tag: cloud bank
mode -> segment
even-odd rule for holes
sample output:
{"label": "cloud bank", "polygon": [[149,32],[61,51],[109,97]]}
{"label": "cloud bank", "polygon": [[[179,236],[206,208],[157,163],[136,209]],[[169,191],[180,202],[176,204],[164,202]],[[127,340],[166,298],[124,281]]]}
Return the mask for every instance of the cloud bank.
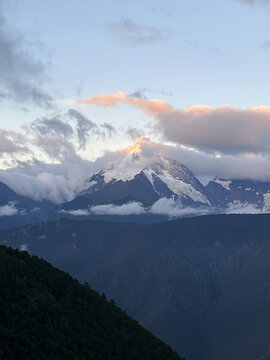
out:
{"label": "cloud bank", "polygon": [[[92,215],[120,216],[143,215],[159,215],[168,217],[170,219],[193,216],[200,216],[220,213],[220,209],[203,207],[196,208],[183,206],[180,201],[174,201],[173,199],[161,198],[151,206],[146,208],[141,203],[133,202],[122,205],[118,205],[110,204],[93,206],[88,209],[81,209],[66,211],[61,211],[61,213],[76,216],[84,216],[88,217]],[[269,213],[270,209],[261,209],[257,208],[251,204],[245,203],[235,203],[237,204],[232,204],[225,210],[225,214],[256,214]]]}
{"label": "cloud bank", "polygon": [[[265,155],[259,154],[255,155],[245,154],[232,155],[232,154],[216,157],[215,154],[191,151],[180,146],[171,146],[153,142],[144,137],[140,137],[133,145],[118,151],[106,151],[103,156],[94,161],[83,160],[75,154],[62,158],[61,162],[54,164],[49,164],[38,162],[27,164],[18,167],[0,171],[0,181],[5,183],[18,193],[24,195],[29,196],[37,200],[46,199],[58,203],[71,200],[81,191],[85,190],[88,186],[90,177],[96,172],[109,167],[115,162],[122,162],[134,148],[140,147],[142,154],[142,163],[137,166],[145,166],[156,157],[161,155],[168,158],[175,159],[189,168],[197,177],[205,176],[208,180],[212,179],[216,176],[223,178],[259,180],[266,181],[270,181],[270,159]],[[100,212],[104,208],[97,208]]]}
{"label": "cloud bank", "polygon": [[[41,200],[45,199],[57,203],[68,201],[74,198],[75,195],[86,188],[91,172],[100,170],[94,162],[82,159],[79,153],[85,150],[90,141],[103,141],[109,138],[115,134],[116,130],[112,125],[105,122],[100,124],[93,122],[84,115],[76,110],[70,109],[67,113],[47,117],[39,118],[24,127],[21,133],[12,131],[0,130],[0,145],[1,165],[8,168],[5,170],[0,170],[0,181],[6,184],[19,194],[31,197],[36,200]],[[105,163],[101,160],[100,166]]]}
{"label": "cloud bank", "polygon": [[0,154],[5,154],[14,155],[14,159],[19,154],[28,153],[33,163],[43,158],[49,157],[52,161],[57,160],[61,161],[64,159],[77,157],[78,151],[85,150],[86,146],[90,140],[103,140],[111,138],[118,131],[111,125],[106,122],[98,124],[89,119],[77,110],[71,109],[63,114],[54,115],[51,117],[45,117],[39,118],[29,124],[24,126],[22,132],[8,131],[0,129]]}
{"label": "cloud bank", "polygon": [[0,181],[8,185],[14,191],[22,195],[27,196],[39,201],[44,200],[48,200],[58,204],[62,202],[68,201],[73,199],[77,193],[83,190],[87,187],[87,181],[89,177],[91,167],[91,163],[77,157],[72,159],[64,160],[59,164],[45,164],[43,163],[14,168],[0,171]]}
{"label": "cloud bank", "polygon": [[179,201],[175,201],[172,199],[162,198],[157,201],[150,207],[146,208],[140,203],[136,202],[132,202],[127,204],[121,205],[110,204],[93,206],[88,209],[82,209],[66,211],[61,212],[76,216],[104,215],[117,216],[144,215],[148,214],[157,215],[161,215],[166,216],[171,219],[174,218],[188,216],[196,216],[209,214],[214,212],[216,210],[200,207],[202,208],[183,207]]}
{"label": "cloud bank", "polygon": [[154,158],[161,155],[176,160],[185,165],[197,176],[209,180],[216,176],[224,178],[270,181],[270,107],[261,107],[246,109],[239,109],[226,106],[216,108],[199,105],[184,110],[175,108],[167,102],[160,100],[150,100],[136,94],[128,95],[123,91],[111,95],[105,94],[78,100],[78,103],[93,106],[114,107],[121,103],[140,109],[151,117],[154,130],[162,139],[162,143],[152,142],[143,136],[143,130],[135,127],[120,128],[124,136],[128,136],[135,141],[133,145],[117,151],[106,150],[102,156],[94,161],[84,160],[80,157],[86,153],[89,160],[90,143],[112,138],[118,131],[109,122],[96,123],[77,110],[71,109],[65,113],[39,118],[27,125],[21,133],[4,130],[0,130],[0,151],[2,164],[10,169],[0,171],[0,179],[18,193],[39,200],[46,199],[57,203],[72,200],[77,193],[87,188],[87,183],[93,173],[108,167],[111,163],[123,160],[135,148],[140,145],[145,166]]}
{"label": "cloud bank", "polygon": [[145,210],[142,204],[135,202],[131,202],[133,203],[130,203],[119,206],[113,204],[103,205],[98,205],[90,208],[89,211],[90,214],[99,215],[118,215],[122,216],[133,215],[137,215],[144,214]]}
{"label": "cloud bank", "polygon": [[113,107],[121,103],[130,105],[140,109],[155,119],[155,128],[163,135],[163,139],[169,141],[197,149],[206,152],[216,152],[226,154],[257,153],[270,153],[270,107],[258,107],[245,109],[235,108],[228,106],[222,106],[215,108],[203,105],[195,105],[184,110],[175,108],[169,104],[161,100],[147,100],[140,97],[130,97],[124,92],[119,92],[111,95],[101,94],[95,97],[80,99],[77,103],[82,104],[110,107]]}
{"label": "cloud bank", "polygon": [[[187,166],[200,179],[204,177],[209,180],[217,176],[222,178],[259,180],[266,181],[270,181],[270,160],[268,154],[252,154],[248,153],[236,154],[226,154],[218,157],[213,153],[208,153],[195,151],[179,146],[172,146],[153,142],[145,137],[137,139],[134,144],[118,151],[105,151],[104,155],[94,161],[84,160],[76,153],[76,148],[72,141],[74,134],[76,134],[76,128],[72,128],[73,130],[70,139],[65,139],[63,135],[59,137],[45,134],[43,138],[39,134],[34,138],[39,149],[41,148],[53,157],[51,159],[57,159],[56,163],[52,164],[40,161],[37,159],[28,163],[17,163],[17,167],[4,170],[0,170],[0,181],[6,184],[19,194],[29,196],[37,200],[46,199],[58,203],[72,200],[79,192],[85,190],[88,186],[90,176],[101,170],[112,166],[114,162],[118,163],[127,158],[132,150],[139,147],[141,151],[141,160],[139,166],[146,166],[157,157],[161,155],[170,159],[174,159]],[[10,147],[12,151],[17,149]],[[63,133],[67,135],[66,129]]]}
{"label": "cloud bank", "polygon": [[233,204],[228,207],[226,211],[227,214],[257,214],[270,212],[268,211],[270,210],[266,211],[262,210],[257,208],[251,204],[250,204],[236,203],[238,204]]}

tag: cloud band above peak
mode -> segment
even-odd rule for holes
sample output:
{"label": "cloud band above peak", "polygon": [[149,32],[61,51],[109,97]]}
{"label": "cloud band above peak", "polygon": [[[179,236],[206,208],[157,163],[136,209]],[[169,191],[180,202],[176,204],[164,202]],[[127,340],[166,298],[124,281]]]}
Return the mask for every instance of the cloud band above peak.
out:
{"label": "cloud band above peak", "polygon": [[107,107],[113,107],[119,104],[127,104],[138,108],[155,119],[155,128],[160,131],[164,138],[166,140],[191,147],[208,152],[229,153],[227,154],[240,153],[270,153],[270,107],[257,107],[244,109],[227,106],[221,106],[216,108],[204,105],[194,105],[184,110],[175,108],[163,100],[147,100],[140,97],[128,96],[126,92],[121,91],[111,95],[103,94],[89,98],[78,99],[77,103],[82,104],[93,105]]}

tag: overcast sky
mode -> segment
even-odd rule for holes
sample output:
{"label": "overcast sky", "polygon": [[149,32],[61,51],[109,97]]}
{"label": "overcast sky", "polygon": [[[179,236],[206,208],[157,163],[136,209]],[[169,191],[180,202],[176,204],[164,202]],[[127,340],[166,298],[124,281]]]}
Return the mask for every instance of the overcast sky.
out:
{"label": "overcast sky", "polygon": [[[0,179],[12,182],[10,174],[5,173],[5,169],[15,168],[24,175],[42,178],[42,186],[48,181],[47,172],[52,177],[61,174],[68,183],[68,192],[81,186],[96,158],[111,155],[141,138],[140,143],[160,152],[162,148],[166,156],[170,155],[189,166],[196,175],[210,177],[217,176],[270,180],[270,49],[270,1],[264,0],[174,0],[160,1],[103,0],[97,1],[79,0],[0,0],[0,165],[2,169]],[[80,184],[75,184],[66,167],[81,169]]]}

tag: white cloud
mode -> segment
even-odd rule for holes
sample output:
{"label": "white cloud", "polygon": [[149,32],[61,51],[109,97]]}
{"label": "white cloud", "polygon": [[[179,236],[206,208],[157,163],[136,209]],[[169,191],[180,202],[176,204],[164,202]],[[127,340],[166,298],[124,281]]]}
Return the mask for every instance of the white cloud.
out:
{"label": "white cloud", "polygon": [[78,210],[73,210],[67,211],[63,210],[59,212],[62,213],[64,213],[69,214],[75,216],[89,216],[90,214],[89,210],[85,209],[76,209]]}
{"label": "white cloud", "polygon": [[218,156],[214,153],[208,153],[196,151],[180,146],[166,145],[153,142],[144,137],[141,137],[132,145],[124,149],[114,152],[107,151],[102,157],[96,160],[94,164],[96,169],[101,168],[105,168],[109,163],[120,162],[133,149],[138,145],[141,147],[142,155],[141,165],[140,163],[133,165],[138,167],[145,166],[156,157],[160,155],[170,159],[174,159],[185,165],[197,176],[205,176],[212,179],[216,176],[223,178],[234,179],[249,179],[261,181],[270,181],[270,156],[267,154],[249,154],[251,153],[233,155],[233,154]]}
{"label": "white cloud", "polygon": [[17,214],[18,212],[18,211],[15,205],[15,202],[9,202],[8,204],[1,206],[0,207],[0,217],[7,216],[12,216]]}
{"label": "white cloud", "polygon": [[185,207],[179,202],[172,199],[162,198],[156,202],[151,206],[145,209],[142,204],[137,202],[132,202],[127,204],[121,205],[109,204],[99,205],[93,206],[88,209],[82,209],[66,211],[62,211],[63,213],[67,213],[71,215],[78,216],[101,215],[121,216],[136,215],[149,214],[169,216],[167,217],[172,218],[187,216],[194,216],[203,215],[215,212],[215,209],[204,208],[202,207],[199,208]]}
{"label": "white cloud", "polygon": [[146,212],[142,204],[137,202],[133,202],[131,203],[130,203],[119,206],[112,204],[104,205],[100,205],[94,206],[89,209],[90,213],[91,213],[95,215],[118,215],[122,216],[133,215],[138,215],[143,214]]}
{"label": "white cloud", "polygon": [[205,176],[210,179],[217,175],[222,178],[263,180],[264,181],[270,181],[270,158],[266,155],[257,154],[257,155],[244,154],[235,156],[231,155],[222,156],[218,158],[215,155],[192,151],[178,146],[171,146],[154,143],[144,138],[139,138],[135,144],[125,149],[114,152],[109,151],[105,152],[103,156],[94,162],[83,160],[78,156],[67,159],[63,159],[60,164],[45,164],[39,163],[0,171],[0,181],[7,184],[10,188],[22,195],[29,196],[37,200],[46,199],[58,203],[72,200],[79,192],[87,188],[91,175],[107,167],[114,162],[121,162],[136,145],[140,144],[142,152],[142,157],[141,164],[134,164],[134,170],[141,171],[140,167],[144,167],[157,156],[161,154],[168,158],[175,159],[186,166],[198,176]]}
{"label": "white cloud", "polygon": [[207,208],[201,207],[197,208],[187,207],[183,207],[183,206],[180,201],[175,201],[171,199],[162,198],[155,202],[149,210],[149,214],[150,213],[157,215],[164,215],[169,217],[170,218],[180,217],[187,216],[196,216],[209,214],[214,212],[214,209]]}
{"label": "white cloud", "polygon": [[83,160],[78,157],[73,158],[75,159],[65,160],[60,164],[39,164],[0,171],[0,181],[8,185],[14,191],[21,195],[28,196],[36,200],[41,200],[45,199],[57,203],[59,203],[71,200],[80,191],[84,190],[87,186],[87,181],[90,176],[91,163]]}
{"label": "white cloud", "polygon": [[237,203],[229,205],[225,212],[225,213],[230,214],[258,214],[266,212],[262,210],[251,204],[245,203]]}
{"label": "white cloud", "polygon": [[[88,209],[80,209],[67,211],[62,209],[61,213],[76,216],[106,215],[113,216],[147,215],[147,214],[167,216],[170,219],[192,216],[198,216],[216,214],[221,213],[220,210],[213,207],[205,207],[201,206],[196,208],[192,207],[184,207],[180,201],[176,201],[172,199],[161,198],[151,206],[145,208],[141,203],[133,202],[122,205],[108,204],[92,206]],[[256,214],[269,213],[270,210],[260,209],[251,204],[237,202],[228,206],[224,213],[227,214]]]}

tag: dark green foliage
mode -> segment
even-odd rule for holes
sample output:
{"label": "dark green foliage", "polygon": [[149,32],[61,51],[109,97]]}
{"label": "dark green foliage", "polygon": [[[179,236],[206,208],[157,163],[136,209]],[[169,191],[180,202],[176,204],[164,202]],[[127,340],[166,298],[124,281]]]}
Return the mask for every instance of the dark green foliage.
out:
{"label": "dark green foliage", "polygon": [[117,307],[113,301],[107,301],[105,295],[101,296],[90,288],[88,284],[82,285],[67,274],[55,268],[48,263],[24,252],[0,246],[0,359],[51,359],[75,359],[131,360],[136,359],[167,360],[180,359],[178,355],[168,346],[144,329],[134,320]]}

